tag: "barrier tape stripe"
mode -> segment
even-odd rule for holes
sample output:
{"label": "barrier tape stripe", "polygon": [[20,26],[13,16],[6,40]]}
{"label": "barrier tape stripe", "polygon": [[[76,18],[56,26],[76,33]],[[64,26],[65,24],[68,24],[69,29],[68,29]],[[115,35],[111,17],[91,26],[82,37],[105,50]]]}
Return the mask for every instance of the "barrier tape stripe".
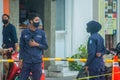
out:
{"label": "barrier tape stripe", "polygon": [[[75,61],[86,62],[87,59],[81,59],[67,58],[66,59],[60,58],[43,58],[44,61]],[[94,78],[104,76],[111,75],[112,73],[107,73],[109,74],[105,74],[94,76],[85,77],[77,79],[75,80],[80,80]],[[6,59],[0,59],[0,62],[19,62],[20,60]],[[114,61],[112,60],[105,60],[105,62],[106,62],[110,63]],[[120,73],[120,72],[118,72],[116,73],[113,74],[117,74]],[[118,61],[120,62],[120,58]]]}
{"label": "barrier tape stripe", "polygon": [[[44,61],[51,61],[49,60],[53,61],[51,60],[60,61],[75,61],[86,62],[87,59],[80,59],[68,58],[65,59],[61,58],[43,58]],[[112,63],[114,61],[112,60],[105,60],[105,62]],[[119,61],[120,61],[120,60],[119,59]]]}
{"label": "barrier tape stripe", "polygon": [[0,61],[1,62],[19,62],[11,59],[3,59],[1,60]]}
{"label": "barrier tape stripe", "polygon": [[61,58],[43,58],[44,61],[54,60],[57,61],[78,61],[85,62],[87,60],[85,59],[80,59],[68,58],[65,59]]}
{"label": "barrier tape stripe", "polygon": [[[93,78],[97,78],[98,77],[110,75],[114,73],[108,73],[109,74],[105,74],[94,76],[90,76],[77,79],[74,80],[81,80]],[[120,73],[120,72],[116,72],[116,73],[113,74],[116,74]]]}
{"label": "barrier tape stripe", "polygon": [[103,76],[111,75],[113,73],[107,73],[109,74],[105,74],[94,76],[90,76],[81,78],[75,79],[78,80],[82,80],[86,79],[95,78]]}
{"label": "barrier tape stripe", "polygon": [[1,59],[0,62],[19,62],[19,60],[7,59]]}
{"label": "barrier tape stripe", "polygon": [[[43,61],[69,61],[69,62],[73,61],[71,62],[75,61],[86,62],[87,59],[80,59],[68,58],[63,59],[65,58],[43,58]],[[19,60],[6,59],[0,59],[0,62],[18,62]],[[114,60],[105,60],[105,62],[110,63],[114,62],[112,61]],[[119,61],[120,63],[120,60]]]}

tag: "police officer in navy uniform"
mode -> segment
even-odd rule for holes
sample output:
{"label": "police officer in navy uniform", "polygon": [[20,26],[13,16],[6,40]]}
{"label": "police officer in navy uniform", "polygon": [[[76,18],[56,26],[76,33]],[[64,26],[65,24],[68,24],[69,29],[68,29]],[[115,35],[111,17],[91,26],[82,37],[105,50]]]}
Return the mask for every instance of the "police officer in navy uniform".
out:
{"label": "police officer in navy uniform", "polygon": [[41,64],[42,62],[42,50],[49,48],[48,47],[47,41],[46,39],[45,32],[42,30],[38,29],[39,24],[40,20],[39,16],[37,15],[39,14],[33,13],[29,16],[30,26],[30,28],[28,28],[22,31],[20,41],[20,54],[19,58],[23,60],[21,61],[22,65],[22,69],[20,75],[19,80],[27,80],[30,72],[32,72],[32,76],[33,80],[40,80],[40,79],[42,72]]}
{"label": "police officer in navy uniform", "polygon": [[[85,67],[86,72],[88,70],[89,71],[89,75],[91,76],[95,76],[104,74],[105,71],[104,70],[105,66],[104,65],[103,56],[106,52],[107,51],[104,45],[104,40],[100,34],[98,33],[100,30],[102,26],[101,25],[101,24],[95,21],[91,21],[87,23],[87,29],[86,27],[87,32],[91,34],[91,35],[88,40],[87,48],[88,52],[88,57]],[[89,79],[91,80],[105,80],[105,77],[103,76],[99,77]]]}

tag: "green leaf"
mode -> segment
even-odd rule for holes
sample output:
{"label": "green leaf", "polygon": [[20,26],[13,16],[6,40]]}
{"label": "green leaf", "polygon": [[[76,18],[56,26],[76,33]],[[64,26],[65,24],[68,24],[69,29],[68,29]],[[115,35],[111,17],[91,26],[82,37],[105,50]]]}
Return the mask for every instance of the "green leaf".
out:
{"label": "green leaf", "polygon": [[[87,58],[88,54],[87,55],[87,50],[86,46],[82,45],[81,44],[79,48],[78,46],[78,53],[75,54],[70,57],[76,59]],[[76,61],[73,62],[69,62],[68,65],[69,63],[69,68],[70,70],[79,71],[83,66],[84,65]]]}

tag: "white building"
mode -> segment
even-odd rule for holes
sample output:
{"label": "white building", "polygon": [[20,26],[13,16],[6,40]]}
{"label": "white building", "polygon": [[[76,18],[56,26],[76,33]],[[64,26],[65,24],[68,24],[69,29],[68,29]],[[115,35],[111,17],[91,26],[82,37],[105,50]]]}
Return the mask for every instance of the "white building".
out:
{"label": "white building", "polygon": [[[42,16],[44,20],[43,20],[45,25],[46,23],[47,25],[48,21],[47,23],[48,20],[44,18],[49,15],[50,15],[50,18],[48,19],[52,20],[50,22],[50,28],[48,28],[49,26],[46,27],[46,24],[45,26],[45,30],[50,41],[49,42],[50,49],[48,52],[51,54],[46,54],[50,57],[56,57],[63,58],[70,57],[77,52],[78,47],[82,44],[85,44],[87,40],[89,35],[86,31],[86,23],[90,21],[91,20],[95,20],[100,22],[103,26],[102,30],[101,31],[102,36],[105,38],[106,22],[105,21],[105,10],[110,9],[113,9],[111,5],[109,5],[108,4],[107,9],[105,9],[105,4],[109,3],[109,0],[34,0],[39,2],[35,4],[36,5],[32,4],[33,6],[37,5],[42,2],[45,4],[41,7],[41,6],[38,8],[32,8],[40,11],[39,9],[40,9],[44,10],[42,11],[44,16]],[[118,2],[115,2],[115,0],[112,2],[116,5],[116,13],[117,17],[115,17],[116,23],[114,27],[116,27],[117,28],[113,29],[117,31],[117,35],[115,32],[114,34],[110,33],[110,35],[106,34],[108,37],[112,36],[111,41],[117,40],[111,44],[116,44],[116,42],[119,42],[119,16],[119,0],[117,0]],[[4,12],[3,1],[8,1],[6,0],[0,0],[0,17]],[[46,6],[48,6],[47,3],[50,3],[50,7],[48,10],[52,11],[48,15],[46,10],[47,10]],[[55,62],[56,66],[58,64],[67,64],[64,62]],[[47,31],[53,31],[52,30],[56,32],[52,33],[51,33],[50,38]],[[2,42],[2,35],[0,35],[0,46]],[[2,26],[1,18],[0,19],[0,26]],[[0,27],[0,32],[1,34],[2,27]],[[50,39],[51,35],[53,39],[53,42],[51,38]],[[17,27],[17,31],[19,29],[18,26]],[[109,47],[109,43],[105,45],[108,45]],[[12,1],[14,2],[14,0],[11,0]],[[30,4],[34,2],[29,3]],[[113,10],[114,12],[115,10],[115,9]],[[17,1],[20,2],[19,0]],[[110,14],[112,14],[111,12]],[[11,13],[10,15],[12,15]],[[15,24],[17,25],[19,24]],[[108,38],[107,40],[109,40]],[[54,44],[55,42],[55,46]],[[27,1],[29,0],[26,0]],[[13,22],[14,24],[14,21]],[[49,29],[51,30],[48,30]]]}
{"label": "white building", "polygon": [[[56,41],[55,57],[66,58],[66,57],[70,57],[76,53],[78,52],[78,47],[82,44],[86,44],[84,45],[88,44],[86,43],[89,36],[89,35],[86,31],[86,23],[90,21],[90,20],[94,20],[100,22],[102,25],[102,29],[100,33],[104,38],[105,42],[105,47],[109,49],[115,47],[115,45],[119,42],[120,42],[120,35],[119,23],[120,23],[119,19],[120,15],[119,10],[120,6],[119,8],[120,3],[119,0],[55,0],[57,1],[56,5],[57,4],[56,8],[58,9],[58,13],[55,15],[59,15],[57,17],[58,21],[56,21],[56,27],[60,27],[64,29],[56,30],[56,37],[55,39]],[[56,64],[61,64],[65,66],[68,64],[64,62],[56,62]],[[63,21],[63,25],[58,24]],[[64,19],[62,19],[63,14],[64,12]],[[62,9],[61,11],[62,7],[63,8],[63,12],[62,13]],[[64,5],[64,9],[63,7]],[[61,22],[60,21],[61,18]],[[64,72],[66,72],[65,70]],[[57,13],[57,10],[56,11]]]}
{"label": "white building", "polygon": [[[65,13],[64,17],[65,16],[64,20],[65,22],[63,26],[62,27],[64,26],[64,29],[62,30],[56,30],[56,57],[59,57],[64,58],[69,57],[76,53],[78,48],[80,45],[81,44],[85,44],[88,38],[88,34],[89,35],[86,31],[86,23],[91,20],[93,20],[93,1],[91,0],[81,0],[83,1],[79,0],[56,0],[60,3],[61,2],[62,4],[62,1],[66,3],[64,4],[60,5],[65,7],[64,13]],[[59,20],[57,24],[59,27]],[[58,19],[62,18],[60,17],[62,16],[58,16],[59,17]],[[60,15],[59,12],[58,15]]]}

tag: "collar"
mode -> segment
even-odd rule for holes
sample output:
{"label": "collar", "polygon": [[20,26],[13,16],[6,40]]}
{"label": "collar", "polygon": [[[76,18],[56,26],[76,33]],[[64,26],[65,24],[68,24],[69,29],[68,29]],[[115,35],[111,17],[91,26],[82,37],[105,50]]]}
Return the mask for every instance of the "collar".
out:
{"label": "collar", "polygon": [[10,24],[9,22],[5,27],[5,23],[3,26],[5,28],[9,26]]}
{"label": "collar", "polygon": [[29,29],[28,28],[28,33],[36,33],[34,34],[39,33],[39,29],[37,29],[34,31],[33,31]]}

